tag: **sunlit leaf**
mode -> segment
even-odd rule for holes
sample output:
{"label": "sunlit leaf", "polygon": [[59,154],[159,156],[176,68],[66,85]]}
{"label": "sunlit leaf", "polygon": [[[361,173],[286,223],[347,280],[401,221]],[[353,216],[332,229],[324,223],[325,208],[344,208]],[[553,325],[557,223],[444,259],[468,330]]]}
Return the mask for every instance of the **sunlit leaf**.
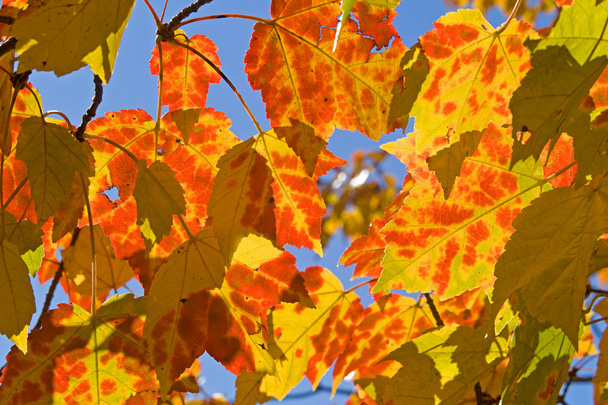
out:
{"label": "sunlit leaf", "polygon": [[504,254],[497,261],[495,271],[496,280],[493,295],[494,306],[492,311],[493,317],[507,299],[514,294],[518,294],[515,307],[523,309],[535,318],[541,317],[563,331],[576,349],[578,340],[583,301],[585,294],[589,263],[591,259],[595,242],[602,234],[608,231],[607,205],[608,201],[608,178],[598,178],[593,183],[576,190],[570,187],[563,187],[543,193],[514,220],[513,226],[516,230],[506,245]]}
{"label": "sunlit leaf", "polygon": [[[380,53],[371,52],[374,47],[380,48],[386,46],[397,33],[391,23],[395,13],[387,8],[375,8],[377,14],[364,2],[356,5],[358,24],[350,19],[343,25],[336,51],[332,54],[337,18],[341,13],[340,3],[321,0],[306,2],[286,0],[274,0],[271,7],[272,24],[256,23],[250,46],[245,59],[247,75],[254,89],[261,90],[267,113],[273,127],[289,125],[289,119],[293,118],[313,128],[318,136],[327,139],[336,127],[349,130],[358,130],[373,139],[379,139],[382,133],[390,132],[387,121],[392,85],[399,73],[398,62],[406,48],[397,39],[393,40],[390,48]],[[381,20],[381,29],[377,24]]]}
{"label": "sunlit leaf", "polygon": [[14,347],[8,355],[8,364],[4,371],[0,388],[0,401],[4,403],[57,403],[73,401],[77,403],[123,403],[131,396],[141,391],[157,389],[153,368],[148,363],[148,356],[142,340],[143,315],[145,311],[145,304],[142,298],[134,300],[131,294],[111,298],[97,310],[95,318],[77,305],[60,304],[58,308],[44,315],[42,329],[31,331],[27,354],[23,354]]}
{"label": "sunlit leaf", "polygon": [[541,190],[543,176],[541,166],[532,162],[519,164],[513,171],[509,171],[509,159],[511,140],[508,130],[491,124],[484,133],[476,153],[464,161],[460,177],[456,181],[449,200],[444,200],[441,187],[426,165],[425,156],[415,153],[414,140],[408,137],[382,147],[396,155],[408,166],[408,170],[418,184],[404,201],[401,209],[381,231],[388,243],[382,264],[383,272],[373,291],[378,292],[393,289],[405,289],[409,291],[433,292],[441,300],[457,295],[491,281],[492,269],[513,231],[511,223],[516,216]]}
{"label": "sunlit leaf", "polygon": [[30,3],[30,7],[16,19],[12,32],[17,40],[16,50],[19,55],[19,73],[32,69],[47,71],[54,71],[57,76],[62,76],[87,65],[106,83],[110,80],[121,38],[133,8],[134,0],[121,0],[111,7],[102,0],[59,0],[47,2],[37,0]]}
{"label": "sunlit leaf", "polygon": [[90,149],[81,145],[67,129],[56,124],[50,123],[38,118],[31,117],[22,122],[16,149],[16,158],[25,162],[32,195],[38,217],[38,224],[42,224],[51,216],[55,214],[61,202],[65,201],[70,195],[73,180],[78,171],[88,176],[92,174]]}

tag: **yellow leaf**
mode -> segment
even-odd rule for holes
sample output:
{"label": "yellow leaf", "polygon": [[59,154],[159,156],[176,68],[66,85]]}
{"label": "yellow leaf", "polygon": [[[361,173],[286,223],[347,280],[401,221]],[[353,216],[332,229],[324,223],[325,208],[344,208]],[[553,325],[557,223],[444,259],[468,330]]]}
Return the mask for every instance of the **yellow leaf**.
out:
{"label": "yellow leaf", "polygon": [[27,353],[27,330],[32,314],[36,311],[33,291],[28,274],[28,269],[14,245],[4,241],[0,247],[0,308],[4,309],[0,317],[0,332],[10,338],[22,352]]}
{"label": "yellow leaf", "polygon": [[18,72],[34,69],[45,71],[54,71],[57,76],[65,75],[86,65],[106,83],[110,79],[121,38],[134,5],[134,0],[121,0],[110,2],[103,0],[59,0],[47,1],[35,0],[30,2],[28,10],[20,14],[12,28],[12,33],[17,40],[16,51],[19,56]]}
{"label": "yellow leaf", "polygon": [[[129,265],[128,261],[117,259],[113,248],[108,237],[104,235],[102,229],[96,224],[94,228],[96,257],[97,265],[97,296],[104,296],[109,293],[112,289],[116,289],[122,286],[134,276],[133,271]],[[91,235],[89,226],[81,228],[76,243],[65,250],[62,255],[64,262],[64,273],[66,277],[74,283],[76,291],[80,294],[90,296],[91,292]]]}

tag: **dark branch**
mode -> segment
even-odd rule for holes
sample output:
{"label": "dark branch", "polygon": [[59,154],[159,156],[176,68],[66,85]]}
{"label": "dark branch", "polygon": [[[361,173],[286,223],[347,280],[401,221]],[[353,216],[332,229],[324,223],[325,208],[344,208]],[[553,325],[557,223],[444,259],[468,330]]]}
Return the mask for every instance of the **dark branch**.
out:
{"label": "dark branch", "polygon": [[442,319],[441,318],[439,313],[429,293],[425,293],[424,295],[426,299],[432,314],[435,320],[438,327],[442,327],[445,325]]}
{"label": "dark branch", "polygon": [[14,50],[17,42],[15,38],[13,37],[12,37],[0,45],[0,57],[4,56],[7,53]]}
{"label": "dark branch", "polygon": [[196,12],[202,6],[209,3],[214,0],[197,0],[191,4],[183,9],[169,21],[169,23],[164,24],[157,34],[161,36],[161,38],[166,39],[171,39],[175,30],[176,30],[179,24],[190,15]]}
{"label": "dark branch", "polygon": [[102,100],[103,90],[102,80],[98,75],[94,75],[94,83],[95,87],[94,91],[94,95],[91,106],[87,110],[85,114],[83,115],[81,124],[78,128],[74,135],[80,142],[84,142],[84,133],[89,122],[95,117],[97,109],[100,104]]}
{"label": "dark branch", "polygon": [[[63,274],[64,270],[64,266],[63,262],[61,262],[49,287],[41,313],[39,318],[36,324],[33,329],[37,329],[41,328],[42,324],[42,317],[49,309],[57,286]],[[70,246],[73,246],[77,241],[80,230],[80,228],[76,228],[73,234]]]}
{"label": "dark branch", "polygon": [[15,20],[15,18],[10,16],[0,16],[0,23],[1,23],[5,24],[10,25],[14,24]]}

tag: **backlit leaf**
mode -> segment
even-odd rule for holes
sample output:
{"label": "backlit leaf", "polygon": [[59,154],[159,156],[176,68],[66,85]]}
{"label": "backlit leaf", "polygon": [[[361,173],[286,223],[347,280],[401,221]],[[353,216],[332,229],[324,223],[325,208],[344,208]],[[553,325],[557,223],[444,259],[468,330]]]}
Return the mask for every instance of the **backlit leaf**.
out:
{"label": "backlit leaf", "polygon": [[277,368],[283,380],[270,376],[258,376],[262,379],[260,391],[266,395],[280,400],[306,376],[315,388],[327,370],[345,348],[361,319],[362,308],[356,295],[351,292],[345,292],[339,280],[328,271],[317,267],[310,267],[304,274],[304,281],[316,308],[307,308],[300,304],[283,304],[276,306],[268,316],[269,328],[273,335],[269,339],[269,351],[277,361]]}
{"label": "backlit leaf", "polygon": [[[373,48],[386,46],[397,33],[391,23],[395,12],[388,9],[377,9],[379,16],[367,9],[367,4],[362,3],[361,7],[366,7],[357,13],[358,24],[351,20],[344,24],[337,45],[336,52],[332,53],[337,19],[341,12],[339,3],[316,0],[305,2],[290,0],[273,0],[271,7],[273,25],[257,22],[245,60],[248,77],[254,89],[261,90],[267,113],[273,127],[289,125],[289,119],[293,118],[313,128],[318,136],[327,139],[336,127],[349,130],[358,130],[373,139],[379,139],[382,133],[388,133],[387,119],[393,81],[399,74],[398,62],[406,48],[396,38],[390,47],[381,54],[372,52]],[[377,21],[382,21],[384,31],[378,29]]]}
{"label": "backlit leaf", "polygon": [[138,173],[133,194],[137,204],[137,223],[140,227],[148,248],[155,243],[159,243],[165,235],[169,235],[173,221],[173,215],[186,215],[186,203],[184,197],[184,191],[181,185],[174,177],[174,172],[169,165],[158,160],[148,167],[145,160],[140,160],[138,164]]}
{"label": "backlit leaf", "polygon": [[385,360],[398,360],[403,366],[391,380],[383,395],[385,402],[391,399],[397,403],[434,404],[438,402],[448,404],[456,403],[464,395],[485,375],[490,372],[506,355],[506,340],[501,337],[484,336],[483,330],[460,327],[444,327],[425,334],[407,343],[390,354]]}
{"label": "backlit leaf", "polygon": [[543,176],[540,164],[530,162],[519,164],[513,171],[509,171],[509,154],[512,141],[506,129],[491,124],[484,133],[476,153],[464,161],[460,177],[456,181],[449,200],[444,199],[440,185],[426,166],[425,155],[416,154],[413,139],[409,137],[382,146],[388,151],[396,155],[403,161],[418,184],[405,199],[401,209],[382,231],[388,244],[382,264],[383,272],[373,291],[378,292],[393,289],[406,289],[411,292],[432,292],[442,300],[482,285],[491,280],[492,269],[502,252],[503,246],[513,232],[511,221],[539,193]]}
{"label": "backlit leaf", "polygon": [[[522,85],[514,93],[509,105],[513,115],[513,136],[516,140],[513,146],[513,163],[531,156],[538,159],[546,144],[551,140],[555,143],[568,123],[576,116],[579,107],[592,86],[604,69],[608,59],[603,57],[580,66],[564,47],[551,47],[547,49],[535,51],[531,62],[533,67],[522,81]],[[530,138],[526,140],[526,133],[531,132]]]}
{"label": "backlit leaf", "polygon": [[0,332],[8,337],[13,341],[22,352],[27,352],[27,330],[32,316],[36,310],[33,291],[28,273],[28,269],[16,247],[7,241],[3,241],[0,250],[0,307],[5,309],[0,317]]}
{"label": "backlit leaf", "polygon": [[585,294],[589,263],[592,256],[596,240],[608,230],[607,202],[608,179],[601,178],[577,190],[570,187],[563,187],[543,193],[514,220],[513,226],[516,230],[506,245],[504,254],[497,261],[495,271],[496,280],[493,295],[494,306],[492,311],[493,317],[509,296],[518,293],[516,307],[537,318],[541,317],[557,328],[561,328],[576,348],[578,340],[583,301]]}
{"label": "backlit leaf", "polygon": [[103,0],[57,0],[50,2],[37,0],[30,3],[30,8],[16,19],[11,32],[17,40],[16,50],[19,55],[19,73],[32,69],[47,71],[54,71],[57,76],[65,75],[86,65],[106,83],[110,79],[121,38],[130,16],[135,0],[118,0],[112,7]]}
{"label": "backlit leaf", "polygon": [[[163,84],[162,105],[168,105],[170,110],[201,108],[206,107],[206,100],[209,87],[209,83],[219,83],[221,79],[220,75],[207,64],[204,60],[182,47],[166,42],[161,42],[163,59]],[[220,61],[217,55],[217,48],[213,42],[203,35],[197,35],[187,38],[183,32],[177,30],[175,39],[199,51],[209,58],[216,66],[220,67]],[[159,59],[158,50],[155,46],[152,52],[152,58],[150,62],[150,69],[153,75],[159,75]],[[187,138],[183,138],[187,144]]]}
{"label": "backlit leaf", "polygon": [[546,324],[541,324],[531,318],[526,318],[515,330],[514,340],[511,344],[511,357],[503,383],[503,391],[502,400],[509,404],[535,405],[556,403],[562,384],[567,376],[574,351],[574,347],[563,332]]}
{"label": "backlit leaf", "polygon": [[78,171],[88,176],[92,174],[90,149],[80,144],[67,129],[56,124],[47,122],[39,118],[31,117],[22,122],[16,149],[16,158],[25,162],[32,195],[38,217],[38,224],[42,224],[51,216],[55,214],[61,202],[67,200],[70,195],[73,180]]}
{"label": "backlit leaf", "polygon": [[4,371],[0,388],[0,403],[110,403],[114,404],[123,403],[131,396],[139,392],[157,389],[153,368],[148,364],[148,357],[142,338],[143,316],[145,312],[144,298],[134,300],[132,294],[113,297],[97,310],[95,319],[78,305],[59,304],[58,308],[43,315],[42,329],[31,331],[28,354],[24,354],[13,348],[8,356],[8,365]]}
{"label": "backlit leaf", "polygon": [[[415,128],[418,132],[416,146],[417,152],[428,151],[434,152],[460,140],[462,134],[473,131],[483,131],[491,121],[500,124],[509,123],[510,115],[505,95],[515,90],[529,67],[529,55],[522,43],[529,37],[537,37],[535,32],[526,22],[514,21],[498,35],[478,10],[460,10],[441,17],[435,24],[435,29],[420,37],[420,45],[428,61],[429,72],[411,112],[416,117]],[[410,87],[405,81],[405,92],[417,91],[417,85]],[[409,70],[415,72],[418,68],[415,63]],[[418,79],[415,75],[411,78],[417,83]],[[409,73],[406,79],[410,80]]]}

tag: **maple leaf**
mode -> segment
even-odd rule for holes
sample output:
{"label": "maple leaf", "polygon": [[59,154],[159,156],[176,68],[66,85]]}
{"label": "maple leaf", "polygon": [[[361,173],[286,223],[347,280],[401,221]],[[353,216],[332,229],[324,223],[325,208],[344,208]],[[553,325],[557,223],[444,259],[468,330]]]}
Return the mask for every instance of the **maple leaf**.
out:
{"label": "maple leaf", "polygon": [[174,172],[167,163],[156,161],[148,167],[144,159],[138,161],[138,173],[133,193],[137,206],[137,223],[140,228],[148,249],[154,244],[161,242],[163,235],[169,235],[173,221],[173,215],[186,214],[186,202],[184,198],[184,190],[174,176]]}
{"label": "maple leaf", "polygon": [[144,298],[134,299],[132,295],[114,296],[98,309],[94,318],[78,305],[59,304],[58,308],[43,315],[42,329],[32,331],[29,340],[29,350],[26,355],[13,348],[8,356],[8,364],[3,373],[0,389],[0,403],[54,403],[58,402],[75,403],[123,403],[132,395],[144,390],[156,390],[154,372],[148,361],[148,356],[142,341],[143,316],[145,309]]}
{"label": "maple leaf", "polygon": [[563,332],[547,324],[542,324],[531,318],[527,317],[515,330],[514,341],[511,345],[511,354],[509,363],[505,374],[502,398],[506,403],[515,404],[549,404],[557,401],[562,384],[567,376],[567,372],[574,352],[574,347]]}
{"label": "maple leaf", "polygon": [[[378,140],[382,133],[390,132],[386,122],[391,95],[392,79],[398,76],[398,60],[406,49],[397,38],[393,41],[391,47],[381,54],[372,52],[373,48],[387,46],[390,39],[397,35],[391,23],[394,12],[386,8],[374,8],[381,16],[363,8],[366,4],[358,4],[358,24],[351,20],[343,25],[336,52],[332,53],[334,38],[334,28],[341,12],[339,3],[320,0],[305,2],[289,0],[273,0],[271,7],[272,21],[256,24],[245,60],[249,81],[254,89],[261,90],[267,113],[273,127],[288,125],[290,117],[312,127],[317,135],[327,140],[336,127],[349,130],[356,129],[373,139]],[[377,21],[384,21],[388,34],[377,28]]]}
{"label": "maple leaf", "polygon": [[433,318],[427,306],[421,306],[413,299],[394,294],[390,294],[378,300],[364,310],[361,321],[352,336],[347,346],[338,358],[334,368],[334,378],[332,392],[335,393],[338,386],[349,373],[356,371],[359,378],[372,378],[380,374],[390,365],[387,361],[377,364],[398,347],[406,342],[419,336],[422,331],[431,327]]}
{"label": "maple leaf", "polygon": [[12,33],[17,40],[16,50],[19,56],[18,73],[33,69],[45,71],[53,71],[59,77],[88,65],[106,84],[110,79],[121,38],[133,8],[134,0],[122,0],[113,7],[108,6],[103,0],[76,0],[60,0],[49,3],[38,0],[29,3],[28,9],[20,14],[13,25]]}
{"label": "maple leaf", "polygon": [[[338,279],[327,270],[319,267],[309,267],[303,275],[306,287],[316,308],[308,308],[301,304],[282,304],[274,307],[268,316],[269,329],[272,334],[269,338],[268,349],[276,360],[278,372],[281,376],[281,380],[273,376],[258,374],[260,392],[266,396],[281,399],[306,376],[315,389],[327,370],[345,348],[360,320],[363,309],[356,294],[344,291]],[[237,397],[243,389],[249,392],[254,384],[251,376],[247,376],[246,381],[241,384],[237,379]]]}
{"label": "maple leaf", "polygon": [[[297,247],[308,247],[321,255],[322,251],[320,242],[321,218],[325,213],[325,206],[314,180],[308,173],[302,160],[288,144],[286,139],[280,139],[274,131],[268,131],[240,143],[227,152],[218,162],[219,171],[216,177],[208,208],[222,252],[228,261],[240,240],[249,233],[260,232],[271,238],[276,228],[276,240],[278,245],[292,244]],[[269,213],[266,210],[274,205],[274,210]],[[267,226],[275,228],[268,231]]]}
{"label": "maple leaf", "polygon": [[22,122],[16,149],[16,158],[26,163],[28,178],[38,218],[38,224],[43,224],[48,218],[56,213],[61,203],[69,198],[74,177],[80,172],[88,176],[93,175],[92,159],[90,155],[91,149],[81,145],[67,129],[39,118],[31,117]]}
{"label": "maple leaf", "polygon": [[462,134],[473,131],[483,131],[491,121],[501,124],[510,122],[510,114],[507,107],[508,99],[504,95],[514,91],[529,67],[529,55],[523,43],[528,37],[536,37],[535,31],[525,22],[513,22],[503,30],[495,31],[478,10],[461,10],[441,17],[435,24],[435,29],[420,37],[420,46],[425,55],[412,55],[412,61],[423,60],[423,65],[428,61],[429,72],[420,88],[420,61],[404,65],[411,72],[406,74],[405,91],[401,97],[396,97],[393,104],[414,96],[408,92],[420,92],[410,114],[416,116],[415,128],[418,132],[416,146],[417,152],[428,151],[434,153],[454,142],[459,141]]}
{"label": "maple leaf", "polygon": [[[554,327],[562,329],[576,349],[579,335],[579,328],[589,266],[596,240],[608,230],[608,218],[605,214],[608,195],[606,196],[607,178],[595,178],[592,183],[577,190],[569,187],[558,188],[542,194],[514,220],[513,226],[516,230],[505,247],[505,251],[497,261],[495,269],[496,281],[494,285],[492,317],[494,317],[508,297],[518,292],[516,307],[535,317],[549,321]],[[557,301],[551,297],[561,297]]]}
{"label": "maple leaf", "polygon": [[27,329],[32,316],[36,310],[33,291],[31,285],[28,275],[28,269],[16,247],[4,239],[0,248],[0,307],[7,309],[0,320],[0,333],[4,334],[15,343],[19,350],[25,353],[27,350]]}
{"label": "maple leaf", "polygon": [[[89,227],[83,227],[79,232],[78,238],[75,243],[62,252],[62,257],[65,276],[70,286],[68,290],[71,301],[83,307],[91,305],[91,233]],[[105,236],[99,226],[95,224],[94,229],[95,257],[97,269],[96,293],[98,298],[103,300],[111,290],[116,290],[134,277],[133,271],[126,260],[117,259],[109,238]]]}
{"label": "maple leaf", "polygon": [[493,266],[502,252],[502,247],[514,230],[511,225],[512,220],[537,194],[543,183],[541,166],[532,162],[519,164],[513,171],[509,171],[509,154],[512,141],[506,130],[491,123],[484,133],[476,153],[464,161],[461,175],[456,181],[450,199],[446,201],[441,194],[441,187],[426,165],[425,156],[417,154],[411,137],[403,138],[395,142],[383,145],[384,149],[396,155],[408,166],[408,170],[418,184],[405,199],[401,208],[391,221],[383,228],[382,233],[388,244],[382,264],[383,270],[381,277],[372,291],[377,292],[393,289],[406,289],[410,291],[433,292],[441,300],[457,295],[486,283],[490,279]]}
{"label": "maple leaf", "polygon": [[414,401],[421,404],[435,404],[435,395],[446,403],[455,403],[472,388],[481,378],[492,370],[506,356],[506,340],[501,337],[485,337],[483,330],[461,327],[444,327],[425,334],[404,345],[391,353],[384,360],[398,360],[403,366],[391,380],[383,394],[384,401],[394,400],[395,402]]}
{"label": "maple leaf", "polygon": [[[604,69],[608,62],[608,58],[599,58],[581,66],[564,47],[552,47],[535,51],[531,60],[532,68],[522,81],[521,87],[515,91],[509,105],[513,115],[513,137],[518,141],[513,144],[513,163],[531,156],[538,159],[546,144],[552,139],[551,147],[555,143],[563,131],[567,131],[571,136],[575,136],[567,127],[576,117],[579,112],[579,107],[592,86]],[[528,139],[522,134],[529,131],[531,135]]]}
{"label": "maple leaf", "polygon": [[[206,100],[209,87],[209,83],[219,83],[221,79],[220,75],[203,60],[185,48],[166,42],[161,42],[163,58],[162,62],[163,68],[162,105],[168,105],[170,111],[182,109],[189,111],[206,107]],[[206,55],[218,68],[221,64],[217,52],[217,48],[213,42],[203,35],[195,35],[188,39],[182,31],[178,31],[174,34],[176,40],[189,46]],[[150,61],[150,70],[152,74],[159,75],[160,71],[158,48],[155,47],[152,52],[152,57]]]}

